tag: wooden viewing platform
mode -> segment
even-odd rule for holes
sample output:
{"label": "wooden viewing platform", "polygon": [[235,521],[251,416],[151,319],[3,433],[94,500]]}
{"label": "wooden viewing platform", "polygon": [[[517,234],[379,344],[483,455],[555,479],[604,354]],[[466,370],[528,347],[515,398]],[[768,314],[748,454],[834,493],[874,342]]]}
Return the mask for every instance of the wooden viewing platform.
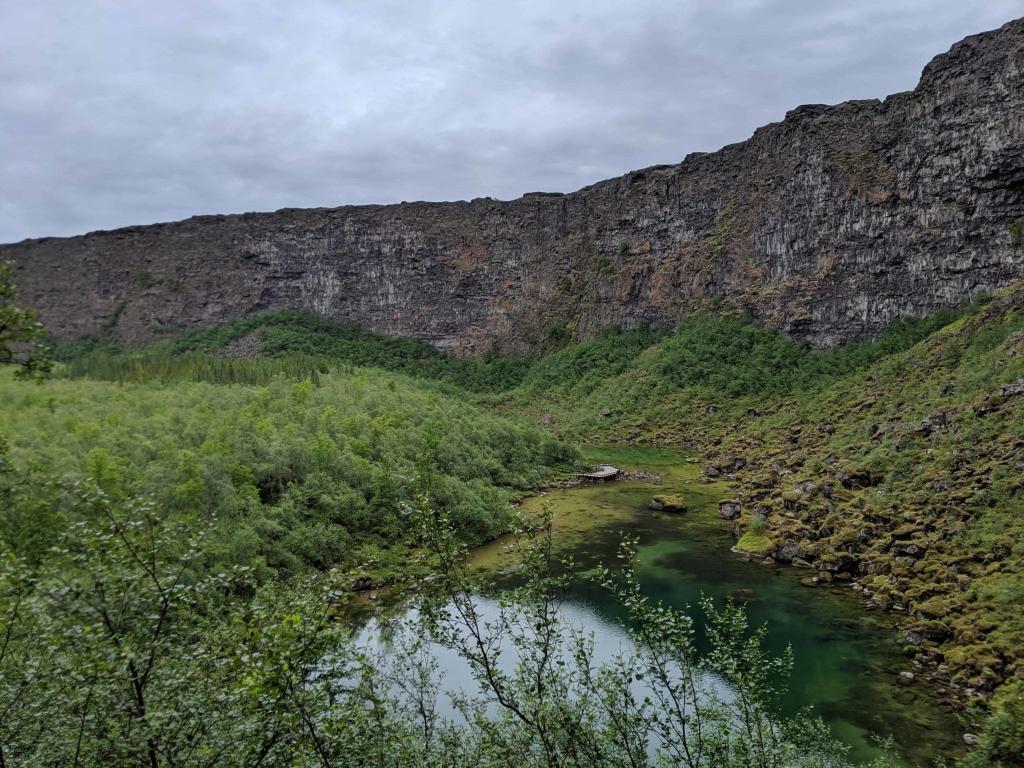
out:
{"label": "wooden viewing platform", "polygon": [[583,481],[596,482],[605,482],[617,479],[623,473],[620,468],[610,465],[601,465],[590,472],[582,473],[578,475]]}

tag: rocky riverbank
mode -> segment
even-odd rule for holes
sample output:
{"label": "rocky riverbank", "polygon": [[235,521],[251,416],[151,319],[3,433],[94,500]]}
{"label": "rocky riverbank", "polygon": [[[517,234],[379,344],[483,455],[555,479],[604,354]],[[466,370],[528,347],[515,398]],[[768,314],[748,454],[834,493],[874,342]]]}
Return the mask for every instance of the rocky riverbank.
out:
{"label": "rocky riverbank", "polygon": [[[997,319],[1022,316],[1024,290],[998,298],[982,312],[931,340],[885,369],[845,383],[818,403],[783,403],[775,413],[750,419],[742,428],[707,434],[713,453],[703,470],[706,477],[729,481],[736,497],[721,504],[720,516],[733,522],[738,550],[750,556],[807,569],[806,585],[844,587],[854,591],[867,610],[891,613],[898,622],[913,674],[940,683],[947,698],[961,702],[986,697],[1008,678],[1024,676],[1024,626],[1019,613],[1020,594],[1024,594],[1024,546],[1021,538],[1024,478],[1024,390],[1022,332],[993,325]],[[941,371],[944,375],[923,377],[917,371]]]}

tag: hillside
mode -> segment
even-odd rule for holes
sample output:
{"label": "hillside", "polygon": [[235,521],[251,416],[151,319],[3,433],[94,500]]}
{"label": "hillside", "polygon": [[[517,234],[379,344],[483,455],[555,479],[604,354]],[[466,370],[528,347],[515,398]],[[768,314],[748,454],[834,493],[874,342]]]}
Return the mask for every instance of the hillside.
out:
{"label": "hillside", "polygon": [[708,457],[707,475],[731,480],[737,495],[728,511],[744,549],[808,569],[808,585],[855,584],[870,608],[902,614],[908,649],[927,673],[956,685],[953,696],[988,692],[1021,671],[1024,624],[1014,607],[1024,585],[1024,498],[1020,481],[1024,444],[1024,290],[1018,286],[990,300],[892,326],[878,339],[822,351],[799,345],[735,313],[696,315],[684,320],[674,333],[619,331],[533,359],[475,361],[444,356],[417,342],[380,337],[309,316],[272,314],[185,335],[129,353],[70,348],[69,374],[126,380],[195,377],[194,360],[244,347],[266,357],[249,365],[294,365],[296,351],[323,368],[369,364],[438,383],[455,398],[473,397],[483,407],[518,419],[524,415],[565,439],[589,442],[650,442],[688,446]]}
{"label": "hillside", "polygon": [[1018,287],[958,317],[950,313],[919,325],[894,329],[877,342],[820,352],[803,349],[737,319],[699,318],[684,323],[680,333],[653,345],[618,335],[554,355],[528,374],[523,390],[493,399],[501,409],[525,409],[563,434],[589,440],[619,439],[690,444],[710,456],[705,473],[732,480],[737,503],[724,512],[737,526],[743,548],[809,569],[808,584],[855,583],[868,607],[902,614],[908,648],[921,666],[969,694],[990,689],[1023,671],[1024,625],[1016,607],[1024,590],[1024,497],[1020,481],[1024,454],[1024,290]]}
{"label": "hillside", "polygon": [[[705,457],[704,475],[730,482],[735,497],[721,507],[722,525],[734,529],[739,554],[805,569],[807,587],[855,589],[868,610],[892,613],[915,676],[930,678],[958,705],[996,701],[998,720],[1019,707],[1024,623],[1017,608],[1024,586],[1024,497],[1020,480],[1024,453],[1024,285],[991,298],[892,326],[876,339],[819,351],[767,330],[728,306],[686,318],[674,332],[609,330],[593,341],[567,345],[542,357],[476,360],[446,356],[420,341],[383,337],[312,315],[276,312],[192,332],[135,350],[120,350],[110,340],[64,347],[62,374],[80,381],[8,385],[0,431],[12,436],[11,460],[42,477],[59,465],[152,494],[173,509],[188,471],[205,515],[222,510],[231,534],[216,549],[230,562],[262,561],[272,574],[371,560],[370,581],[404,573],[389,547],[401,538],[392,504],[417,488],[387,479],[435,475],[467,541],[480,541],[500,530],[507,493],[491,486],[533,487],[575,454],[546,434],[578,442],[679,444]],[[168,442],[157,452],[157,433],[187,435],[188,446]],[[61,423],[69,436],[58,443],[49,438]],[[338,477],[356,490],[339,494]],[[351,413],[331,428],[333,413]]]}
{"label": "hillside", "polygon": [[672,326],[679,317],[725,297],[767,326],[819,346],[875,335],[897,318],[922,316],[1024,277],[1020,243],[1024,213],[1024,137],[1018,116],[1024,109],[1024,21],[1017,20],[995,31],[968,37],[928,64],[916,89],[884,99],[799,107],[740,144],[607,180],[569,194],[529,194],[517,199],[347,207],[214,216],[59,239],[49,238],[0,247],[0,260],[13,260],[26,303],[38,308],[47,327],[61,341],[105,333],[132,345],[277,308],[309,311],[378,332],[415,337],[462,355],[521,354],[540,350],[551,335],[590,340],[607,327]]}

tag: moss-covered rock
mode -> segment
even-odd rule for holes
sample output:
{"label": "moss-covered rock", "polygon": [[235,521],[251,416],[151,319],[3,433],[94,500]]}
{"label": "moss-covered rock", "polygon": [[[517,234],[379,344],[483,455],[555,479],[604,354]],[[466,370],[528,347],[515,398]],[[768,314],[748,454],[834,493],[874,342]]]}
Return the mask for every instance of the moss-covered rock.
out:
{"label": "moss-covered rock", "polygon": [[763,533],[756,533],[752,531],[746,531],[740,538],[734,547],[736,551],[750,555],[767,556],[773,548],[773,543],[770,537]]}
{"label": "moss-covered rock", "polygon": [[686,498],[680,495],[668,494],[660,494],[653,497],[649,504],[650,509],[669,512],[687,512]]}

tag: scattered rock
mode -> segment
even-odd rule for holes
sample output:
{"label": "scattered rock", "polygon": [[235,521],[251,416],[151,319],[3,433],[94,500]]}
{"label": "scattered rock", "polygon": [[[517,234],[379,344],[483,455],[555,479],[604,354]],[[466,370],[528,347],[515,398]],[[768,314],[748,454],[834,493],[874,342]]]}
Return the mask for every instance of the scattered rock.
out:
{"label": "scattered rock", "polygon": [[775,551],[775,559],[784,563],[793,563],[797,561],[804,560],[807,556],[807,554],[800,545],[795,542],[790,541],[786,541]]}
{"label": "scattered rock", "polygon": [[1021,378],[1010,384],[1004,385],[1002,386],[1001,391],[1002,396],[1007,397],[1014,397],[1024,395],[1024,378]]}
{"label": "scattered rock", "polygon": [[792,510],[796,509],[804,498],[804,494],[799,489],[789,489],[781,493],[781,498],[785,509]]}
{"label": "scattered rock", "polygon": [[911,557],[912,558],[921,558],[925,553],[925,549],[914,542],[908,542],[895,545],[892,550],[893,552]]}
{"label": "scattered rock", "polygon": [[685,498],[678,495],[660,494],[653,497],[648,505],[650,509],[671,512],[687,512],[687,507]]}
{"label": "scattered rock", "polygon": [[745,467],[747,463],[746,459],[741,457],[726,456],[716,459],[712,464],[713,467],[723,473],[728,473],[735,472]]}
{"label": "scattered rock", "polygon": [[977,745],[979,742],[979,738],[976,734],[972,733],[963,733],[963,740],[965,744],[972,747]]}
{"label": "scattered rock", "polygon": [[872,487],[878,484],[880,479],[868,471],[862,469],[843,473],[839,475],[840,484],[845,488],[849,490]]}
{"label": "scattered rock", "polygon": [[908,630],[904,634],[903,638],[905,643],[916,647],[922,645],[924,639],[922,635],[917,632]]}
{"label": "scattered rock", "polygon": [[795,490],[807,497],[813,497],[818,493],[820,489],[818,485],[811,481],[805,481],[796,485]]}
{"label": "scattered rock", "polygon": [[718,516],[724,520],[734,520],[740,517],[742,510],[740,503],[735,500],[727,500],[719,502]]}
{"label": "scattered rock", "polygon": [[908,671],[901,671],[898,678],[899,682],[904,685],[908,685],[914,682],[915,678],[915,673]]}
{"label": "scattered rock", "polygon": [[1004,341],[1003,346],[1007,357],[1011,357],[1024,356],[1024,331],[1017,331],[1013,333]]}
{"label": "scattered rock", "polygon": [[747,603],[754,599],[754,594],[753,590],[746,588],[740,588],[732,591],[728,593],[727,598],[736,603]]}

